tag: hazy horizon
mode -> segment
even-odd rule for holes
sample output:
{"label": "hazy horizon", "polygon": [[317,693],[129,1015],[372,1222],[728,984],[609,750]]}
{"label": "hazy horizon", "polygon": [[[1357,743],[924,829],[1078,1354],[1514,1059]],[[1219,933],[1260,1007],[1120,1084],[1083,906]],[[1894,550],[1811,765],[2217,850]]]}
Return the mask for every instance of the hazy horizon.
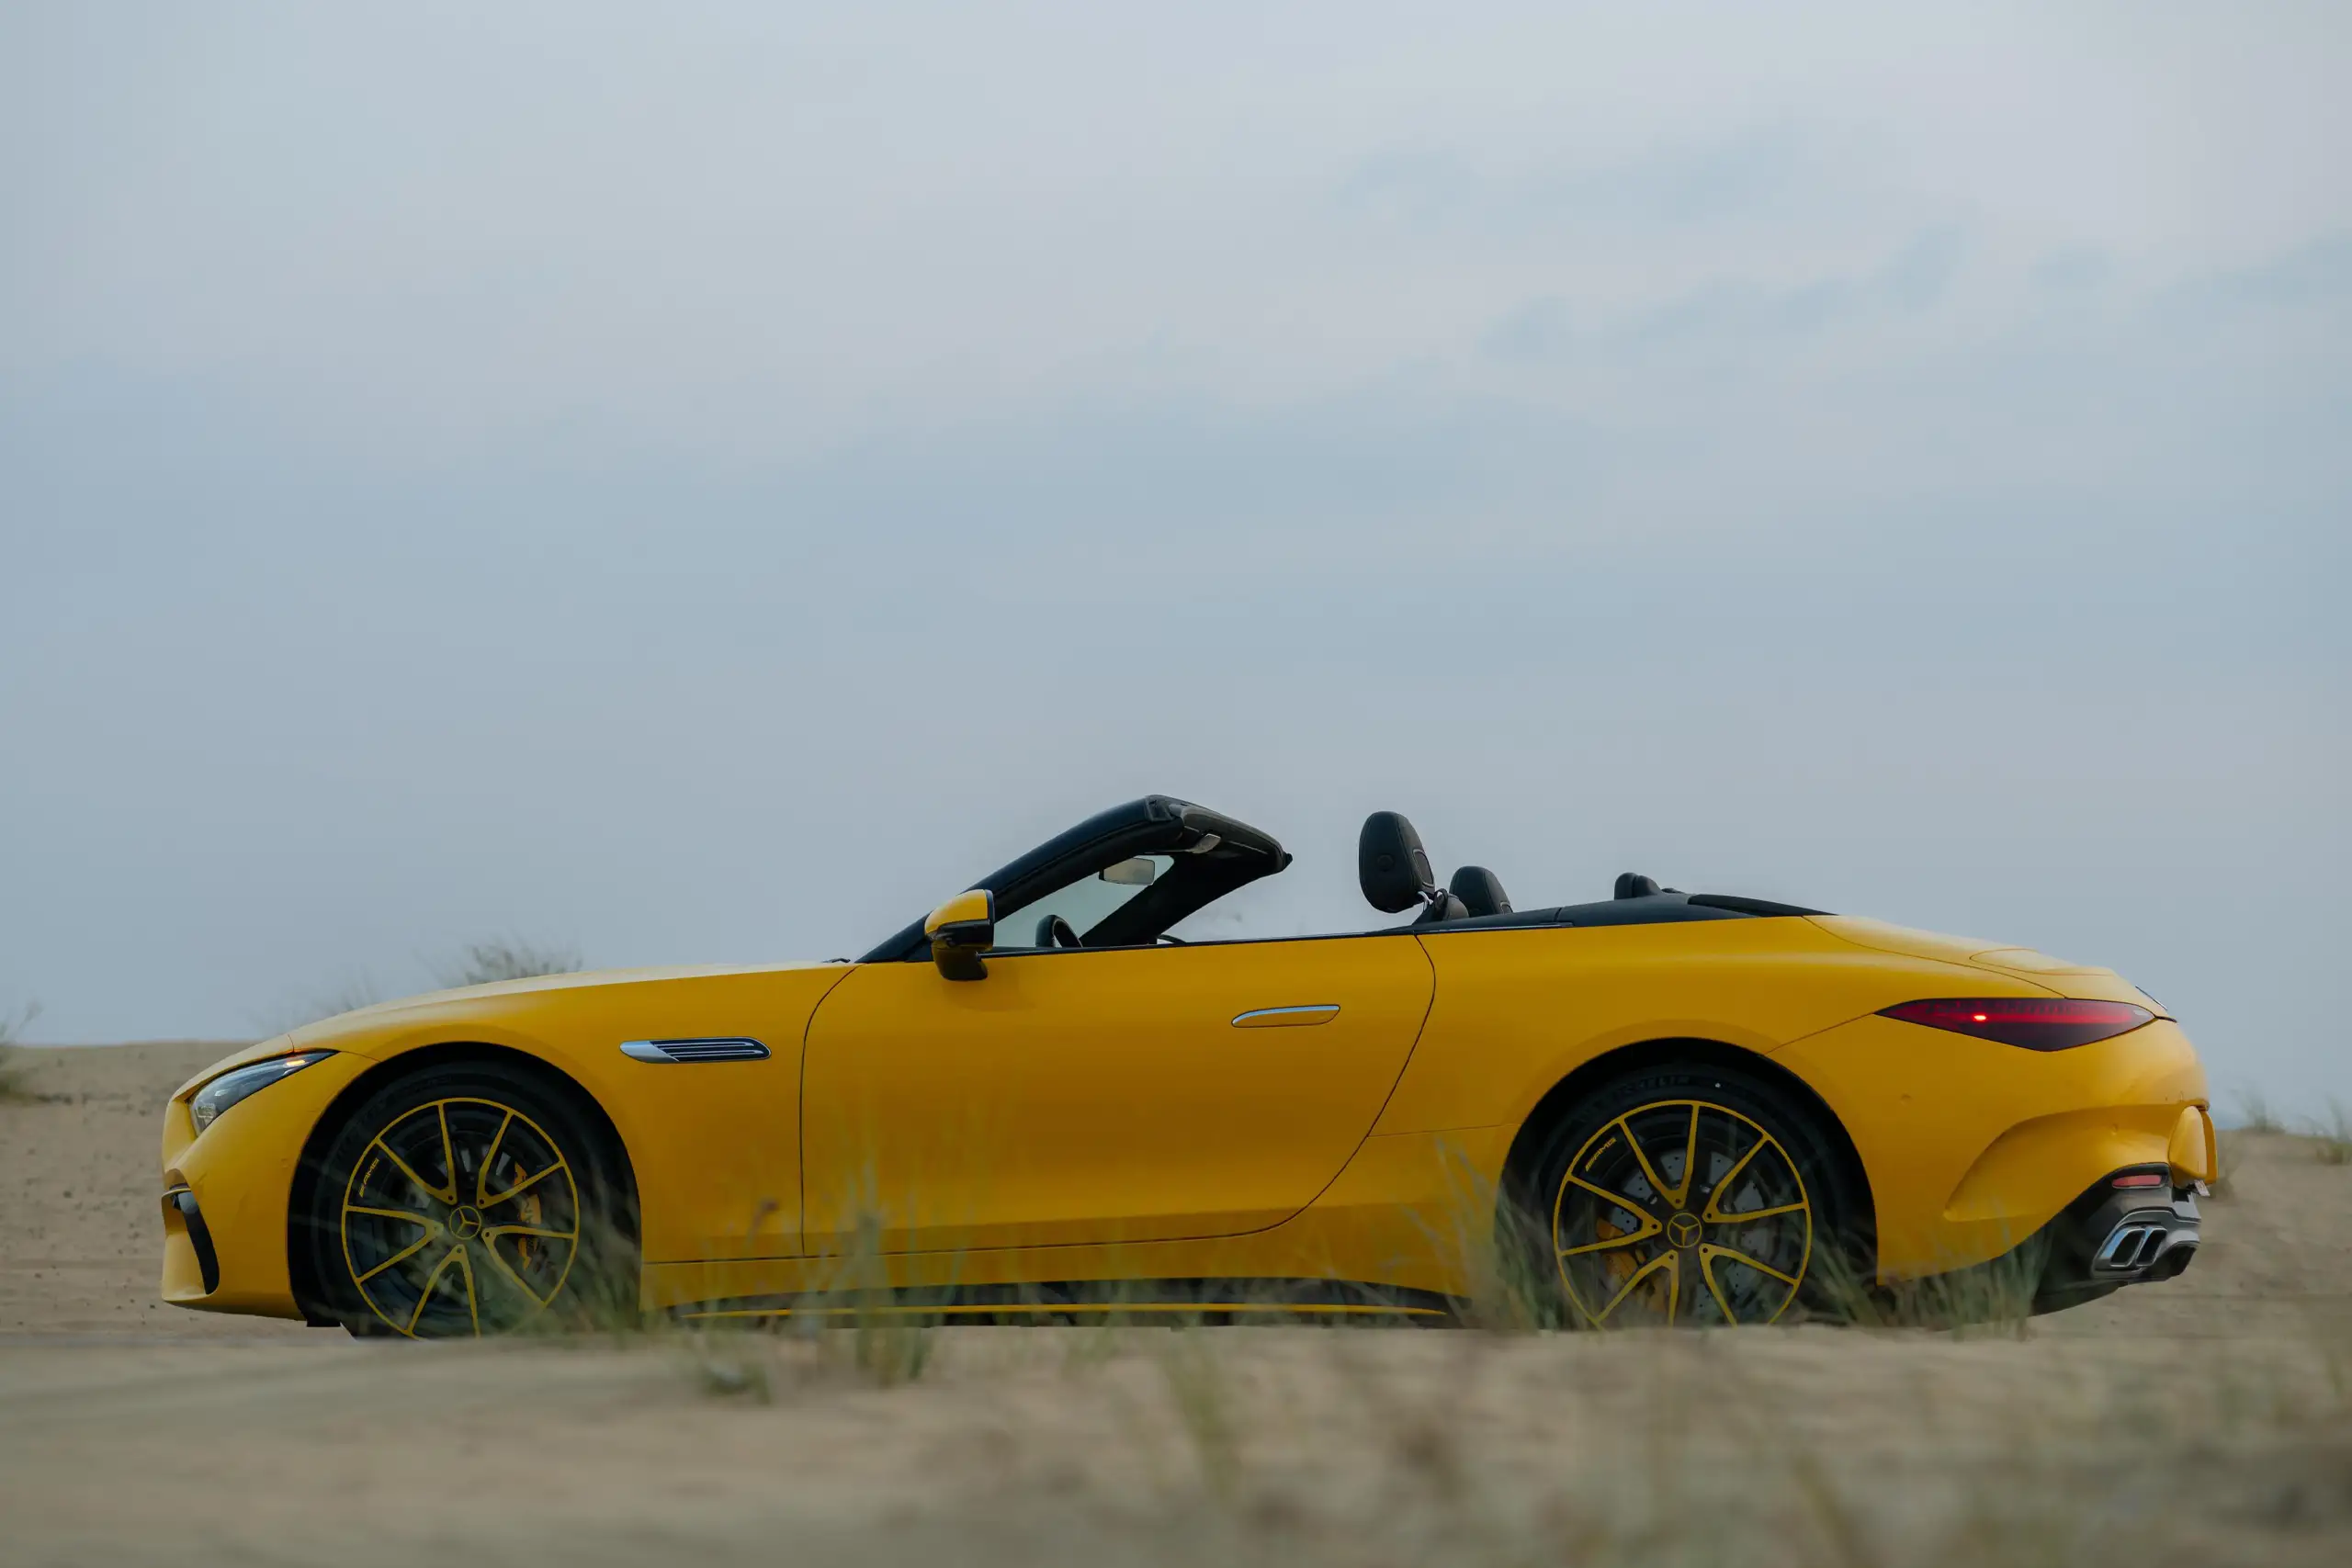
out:
{"label": "hazy horizon", "polygon": [[39,999],[35,1041],[237,1036],[363,976],[397,995],[470,940],[521,935],[612,966],[852,955],[1009,856],[1101,807],[1154,790],[1193,797],[1273,831],[1299,858],[1251,910],[1265,931],[1363,928],[1351,852],[1367,810],[1405,810],[1443,865],[1489,864],[1522,908],[1601,897],[1618,871],[2018,942],[2118,968],[2181,1014],[2225,1104],[2251,1087],[2293,1116],[2352,1089],[2334,981],[2346,941],[2347,511],[2352,509],[2352,102],[2336,86],[2352,22],[2341,7],[1461,7],[797,9],[21,7],[0,17],[0,1016]]}

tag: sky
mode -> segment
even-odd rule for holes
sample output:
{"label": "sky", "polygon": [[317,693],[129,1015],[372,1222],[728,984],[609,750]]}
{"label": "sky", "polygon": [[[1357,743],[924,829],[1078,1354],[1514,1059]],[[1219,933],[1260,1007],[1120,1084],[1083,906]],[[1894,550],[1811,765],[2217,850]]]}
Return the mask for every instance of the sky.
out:
{"label": "sky", "polygon": [[2025,944],[2121,970],[2183,1018],[2226,1106],[2257,1093],[2291,1120],[2352,1096],[2352,1043],[2335,1009],[2347,937],[2352,423],[2352,14],[2340,6],[8,6],[0,37],[0,1013],[41,1005],[33,1040],[252,1036],[335,994],[421,990],[466,942],[520,937],[613,966],[852,955],[1033,842],[1114,801],[1171,792],[1262,826],[1298,856],[1236,930],[1361,930],[1353,835],[1370,809],[1408,812],[1442,863],[1493,866],[1521,907],[1601,897],[1619,871]]}

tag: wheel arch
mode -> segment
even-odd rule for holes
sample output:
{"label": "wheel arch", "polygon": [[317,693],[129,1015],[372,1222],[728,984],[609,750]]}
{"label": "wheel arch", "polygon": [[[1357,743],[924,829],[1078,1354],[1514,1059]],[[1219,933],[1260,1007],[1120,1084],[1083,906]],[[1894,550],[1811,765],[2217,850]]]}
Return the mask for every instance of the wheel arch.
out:
{"label": "wheel arch", "polygon": [[1698,1063],[1721,1066],[1750,1076],[1790,1094],[1806,1110],[1827,1137],[1860,1198],[1862,1212],[1852,1218],[1864,1237],[1875,1239],[1876,1203],[1865,1166],[1849,1131],[1822,1096],[1801,1076],[1755,1050],[1700,1037],[1661,1037],[1619,1046],[1581,1064],[1544,1093],[1516,1132],[1503,1165],[1502,1188],[1507,1196],[1523,1200],[1545,1134],[1582,1100],[1620,1077],[1676,1063]]}
{"label": "wheel arch", "polygon": [[580,1111],[622,1191],[615,1219],[632,1243],[637,1239],[639,1203],[634,1167],[625,1141],[602,1104],[575,1077],[545,1058],[511,1047],[481,1042],[453,1041],[420,1046],[382,1059],[345,1087],[317,1117],[299,1156],[288,1199],[285,1241],[291,1292],[307,1317],[318,1324],[314,1309],[324,1294],[314,1269],[313,1251],[302,1235],[328,1147],[360,1104],[391,1081],[425,1067],[473,1062],[496,1064],[537,1078]]}

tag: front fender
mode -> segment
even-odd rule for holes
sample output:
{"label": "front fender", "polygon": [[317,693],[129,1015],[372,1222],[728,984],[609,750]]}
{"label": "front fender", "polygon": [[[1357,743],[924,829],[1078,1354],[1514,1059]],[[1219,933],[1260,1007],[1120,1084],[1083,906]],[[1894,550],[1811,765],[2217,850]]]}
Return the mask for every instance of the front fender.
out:
{"label": "front fender", "polygon": [[[819,1000],[851,970],[839,964],[569,977],[447,994],[361,1012],[295,1034],[295,1045],[324,1044],[389,1065],[423,1049],[477,1044],[518,1053],[566,1076],[595,1101],[619,1136],[636,1179],[641,1254],[649,1263],[795,1256],[801,1251],[799,1074],[807,1024]],[[769,1046],[766,1060],[658,1066],[627,1056],[618,1048],[628,1040],[696,1037],[752,1037]]]}

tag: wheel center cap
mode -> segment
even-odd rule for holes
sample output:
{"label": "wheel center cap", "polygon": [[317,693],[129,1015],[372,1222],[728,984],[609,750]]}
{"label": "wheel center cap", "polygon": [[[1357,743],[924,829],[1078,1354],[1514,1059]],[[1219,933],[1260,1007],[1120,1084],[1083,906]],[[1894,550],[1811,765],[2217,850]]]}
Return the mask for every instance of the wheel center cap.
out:
{"label": "wheel center cap", "polygon": [[451,1211],[448,1217],[448,1230],[453,1236],[460,1240],[469,1240],[480,1235],[484,1222],[480,1212],[470,1205],[459,1205]]}
{"label": "wheel center cap", "polygon": [[1667,1239],[1673,1247],[1685,1248],[1696,1246],[1702,1235],[1702,1226],[1697,1216],[1687,1212],[1675,1213],[1668,1221],[1666,1229]]}

